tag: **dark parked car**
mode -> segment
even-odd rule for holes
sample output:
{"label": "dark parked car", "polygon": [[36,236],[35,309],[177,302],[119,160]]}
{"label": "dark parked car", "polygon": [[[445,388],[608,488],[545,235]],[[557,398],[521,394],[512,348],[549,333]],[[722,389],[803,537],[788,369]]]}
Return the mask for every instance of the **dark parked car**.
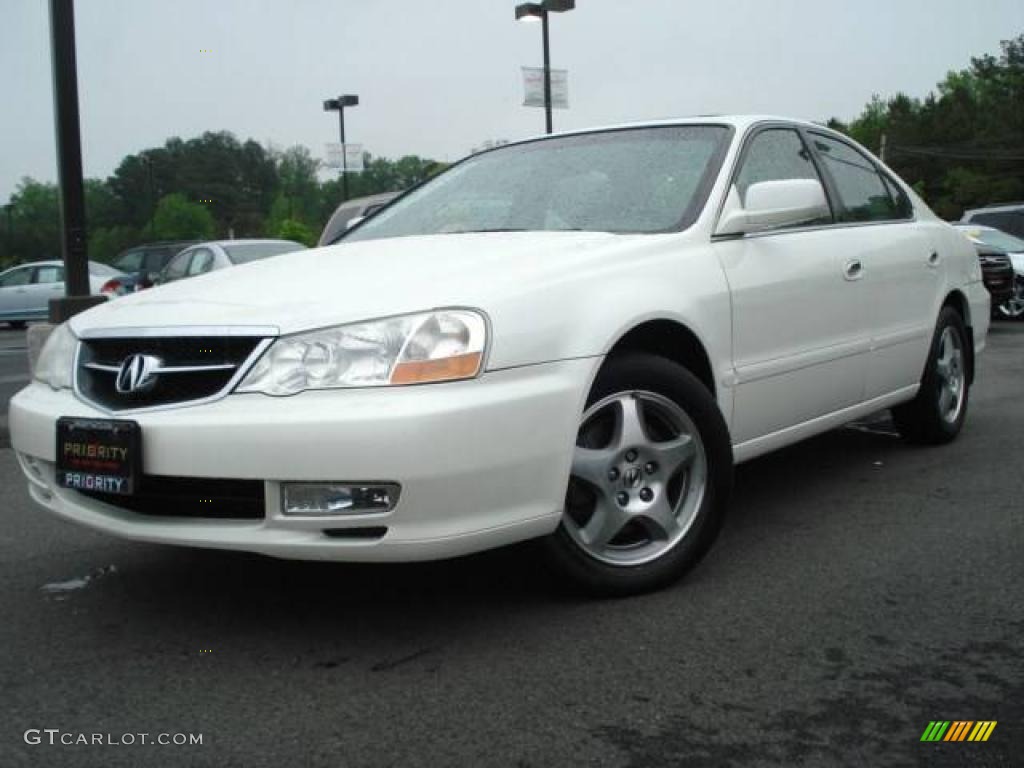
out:
{"label": "dark parked car", "polygon": [[318,242],[318,247],[333,243],[356,219],[363,219],[374,214],[401,194],[401,192],[389,192],[348,200],[342,203],[334,212],[326,225]]}
{"label": "dark parked car", "polygon": [[965,211],[960,222],[992,227],[1020,238],[1024,238],[1024,203],[1006,203]]}
{"label": "dark parked car", "polygon": [[992,296],[994,316],[1015,319],[1024,318],[1024,240],[993,227],[957,224],[956,228],[965,234],[978,251],[986,287]]}
{"label": "dark parked car", "polygon": [[128,294],[152,286],[156,277],[167,265],[173,257],[189,246],[199,242],[194,240],[160,241],[132,247],[119,254],[112,263],[113,267],[124,274],[115,280],[111,280],[104,288],[104,293],[113,296]]}

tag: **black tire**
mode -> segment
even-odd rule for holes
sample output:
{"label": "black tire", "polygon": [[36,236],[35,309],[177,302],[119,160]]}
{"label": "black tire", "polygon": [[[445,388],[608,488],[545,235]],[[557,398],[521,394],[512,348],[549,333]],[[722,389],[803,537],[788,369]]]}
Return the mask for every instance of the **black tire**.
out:
{"label": "black tire", "polygon": [[11,329],[16,330],[20,330],[25,329],[26,325],[26,321],[9,321],[8,324]]}
{"label": "black tire", "polygon": [[685,368],[664,358],[646,354],[629,353],[610,357],[599,373],[587,402],[587,407],[612,395],[640,390],[651,392],[670,400],[683,409],[697,428],[706,459],[706,478],[703,497],[692,523],[682,538],[653,561],[635,565],[612,565],[592,557],[571,536],[564,521],[555,533],[540,542],[547,560],[556,574],[573,585],[597,596],[623,596],[651,591],[675,582],[705,555],[721,528],[732,487],[733,463],[730,436],[718,405],[705,386]]}
{"label": "black tire", "polygon": [[[971,347],[967,328],[959,312],[951,306],[945,306],[941,311],[937,322],[919,391],[914,400],[892,409],[894,423],[902,435],[911,442],[927,444],[943,444],[954,440],[961,430],[968,410],[972,361],[970,357]],[[938,370],[938,362],[942,337],[947,328],[958,335],[964,355],[963,403],[955,420],[950,421],[942,417],[940,406],[942,383]]]}

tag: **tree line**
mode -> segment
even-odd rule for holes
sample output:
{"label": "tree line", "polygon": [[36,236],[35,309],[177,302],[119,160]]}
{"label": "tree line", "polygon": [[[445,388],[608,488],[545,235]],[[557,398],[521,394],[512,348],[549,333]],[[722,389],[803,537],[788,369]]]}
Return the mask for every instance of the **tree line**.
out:
{"label": "tree line", "polygon": [[[86,179],[84,183],[89,258],[108,262],[124,249],[151,240],[206,239],[237,237],[283,237],[314,245],[325,222],[343,198],[340,177],[321,182],[318,173],[322,164],[304,147],[296,146],[283,150],[270,149],[252,140],[240,141],[231,132],[209,132],[192,139],[170,138],[164,145],[124,157],[109,179]],[[61,257],[59,205],[57,185],[23,178],[0,216],[0,263],[5,264]],[[412,155],[395,160],[364,155],[364,172],[349,174],[349,197],[356,197],[383,192],[402,190],[421,182],[444,167],[442,163]]]}
{"label": "tree line", "polygon": [[886,100],[876,95],[857,118],[848,124],[834,118],[827,124],[846,133],[877,154],[884,154],[887,164],[916,189],[938,215],[949,220],[959,219],[966,208],[1001,202],[1024,202],[1024,34],[1002,43],[999,56],[987,54],[972,59],[969,68],[948,73],[933,92],[920,100],[899,92]]}
{"label": "tree line", "polygon": [[[279,151],[223,131],[209,132],[192,139],[171,138],[162,146],[124,157],[110,178],[85,180],[89,258],[107,262],[124,248],[150,240],[267,236],[286,237],[312,244],[342,197],[340,179],[318,180],[319,162],[301,145]],[[920,193],[940,217],[957,220],[966,207],[1024,199],[1024,34],[1002,43],[1000,54],[975,57],[967,69],[951,72],[923,99],[899,93],[887,98],[875,95],[859,116],[848,124],[834,117],[827,124],[844,132],[878,154]],[[55,185],[24,178],[4,209],[6,219],[0,219],[0,260],[2,264],[60,256],[58,199]],[[350,197],[406,189],[442,169],[445,164],[413,155],[391,160],[366,156],[364,172],[349,175]]]}

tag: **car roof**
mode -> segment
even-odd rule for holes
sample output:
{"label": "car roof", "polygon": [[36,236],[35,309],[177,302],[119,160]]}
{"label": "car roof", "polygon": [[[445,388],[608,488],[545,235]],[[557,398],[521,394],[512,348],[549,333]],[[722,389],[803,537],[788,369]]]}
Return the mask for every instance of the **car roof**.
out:
{"label": "car roof", "polygon": [[233,245],[256,244],[296,244],[295,241],[275,238],[269,238],[267,239],[232,239],[204,241],[195,243],[189,247],[208,246],[212,245],[221,247]]}
{"label": "car roof", "polygon": [[767,114],[708,114],[701,115],[619,123],[549,134],[539,134],[504,146],[551,138],[634,128],[715,124],[731,126],[739,132],[757,124],[767,122],[781,122],[799,125],[803,127],[831,131],[827,126],[806,119]]}

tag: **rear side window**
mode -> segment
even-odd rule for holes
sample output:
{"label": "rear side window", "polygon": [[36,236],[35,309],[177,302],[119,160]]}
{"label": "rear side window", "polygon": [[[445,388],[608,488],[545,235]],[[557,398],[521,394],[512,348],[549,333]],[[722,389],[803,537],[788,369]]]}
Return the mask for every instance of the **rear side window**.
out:
{"label": "rear side window", "polygon": [[34,283],[40,284],[50,284],[62,282],[64,279],[64,272],[63,267],[57,266],[48,266],[50,265],[36,268]]}
{"label": "rear side window", "polygon": [[192,276],[204,273],[212,269],[214,260],[214,255],[209,249],[199,249],[195,251],[187,271],[188,276]]}
{"label": "rear side window", "polygon": [[899,207],[872,161],[849,145],[820,134],[813,134],[813,142],[826,170],[831,177],[838,195],[840,205],[835,214],[839,222],[866,222],[896,220],[907,217],[900,214]]}
{"label": "rear side window", "polygon": [[192,251],[185,251],[174,258],[168,265],[163,274],[163,278],[168,281],[179,279],[184,277],[193,253]]}

